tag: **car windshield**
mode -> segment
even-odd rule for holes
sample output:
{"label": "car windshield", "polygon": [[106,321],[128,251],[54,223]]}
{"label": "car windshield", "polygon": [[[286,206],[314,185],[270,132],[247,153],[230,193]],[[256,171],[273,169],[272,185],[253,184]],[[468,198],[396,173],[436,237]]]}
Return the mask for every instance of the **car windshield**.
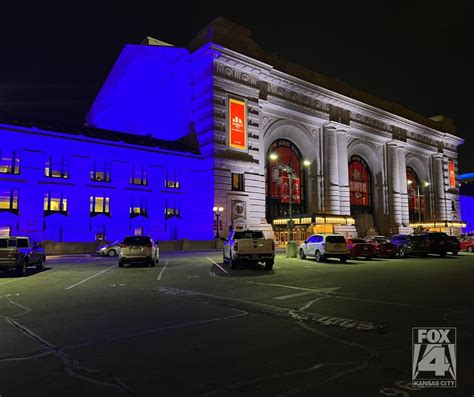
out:
{"label": "car windshield", "polygon": [[346,241],[344,237],[342,236],[327,236],[326,241],[326,242],[333,243],[346,243]]}
{"label": "car windshield", "polygon": [[234,239],[263,239],[264,237],[263,232],[261,231],[238,231],[240,232],[235,232],[234,237]]}
{"label": "car windshield", "polygon": [[379,243],[385,243],[391,241],[387,238],[383,237],[378,237],[373,239]]}
{"label": "car windshield", "polygon": [[116,241],[115,241],[112,243],[108,244],[108,246],[114,246],[119,244],[121,242],[118,240]]}
{"label": "car windshield", "polygon": [[4,238],[3,238],[1,239],[0,240],[0,248],[7,248],[8,246],[8,239]]}
{"label": "car windshield", "polygon": [[150,237],[142,236],[134,236],[130,237],[126,237],[123,242],[124,244],[138,246],[150,245],[151,244],[151,240]]}
{"label": "car windshield", "polygon": [[352,241],[351,239],[352,243],[362,243],[366,244],[367,242],[367,241],[360,239],[352,239]]}

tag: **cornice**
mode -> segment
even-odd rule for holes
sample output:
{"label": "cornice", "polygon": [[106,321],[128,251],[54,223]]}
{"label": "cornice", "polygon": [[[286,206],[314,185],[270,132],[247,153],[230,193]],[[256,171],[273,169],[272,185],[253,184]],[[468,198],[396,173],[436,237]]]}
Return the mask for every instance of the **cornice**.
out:
{"label": "cornice", "polygon": [[370,105],[356,99],[343,95],[275,69],[270,65],[229,49],[213,44],[212,47],[221,52],[216,58],[214,70],[219,75],[225,78],[234,80],[240,83],[262,89],[262,84],[266,83],[265,91],[267,95],[276,97],[300,106],[327,113],[331,112],[331,106],[337,107],[349,112],[349,121],[369,126],[392,134],[394,128],[406,130],[406,138],[436,147],[442,142],[447,150],[454,150],[446,145],[457,147],[465,140],[450,133],[443,132]]}

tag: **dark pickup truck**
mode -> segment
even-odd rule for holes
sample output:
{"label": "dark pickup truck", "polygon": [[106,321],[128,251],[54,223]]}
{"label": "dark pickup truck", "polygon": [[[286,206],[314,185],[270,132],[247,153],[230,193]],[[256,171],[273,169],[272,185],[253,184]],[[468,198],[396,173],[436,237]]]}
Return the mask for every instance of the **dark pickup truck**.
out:
{"label": "dark pickup truck", "polygon": [[15,269],[19,276],[23,276],[26,272],[27,266],[35,266],[39,270],[43,270],[45,263],[45,252],[41,245],[36,244],[36,242],[32,241],[27,237],[19,237],[12,236],[8,237],[0,237],[0,270],[4,270]]}

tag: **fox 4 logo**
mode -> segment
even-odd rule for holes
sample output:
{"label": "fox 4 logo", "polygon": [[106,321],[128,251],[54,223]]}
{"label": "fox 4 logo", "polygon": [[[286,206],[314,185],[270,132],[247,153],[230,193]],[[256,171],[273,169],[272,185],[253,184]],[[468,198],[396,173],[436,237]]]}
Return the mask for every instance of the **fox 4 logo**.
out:
{"label": "fox 4 logo", "polygon": [[413,328],[412,331],[413,352],[412,381],[413,386],[426,387],[456,387],[456,328],[452,327],[445,327],[441,328]]}

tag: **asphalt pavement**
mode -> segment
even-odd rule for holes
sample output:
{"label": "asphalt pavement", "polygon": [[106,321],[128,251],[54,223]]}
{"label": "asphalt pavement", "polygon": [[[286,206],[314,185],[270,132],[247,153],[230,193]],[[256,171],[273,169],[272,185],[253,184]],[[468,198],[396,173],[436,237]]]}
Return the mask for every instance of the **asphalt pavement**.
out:
{"label": "asphalt pavement", "polygon": [[[221,251],[163,253],[156,268],[136,265],[119,269],[117,258],[77,255],[47,257],[46,270],[39,272],[32,267],[24,278],[0,271],[0,396],[228,396],[472,396],[474,392],[474,318],[473,314],[474,254],[463,253],[457,256],[399,259],[350,260],[345,265],[336,260],[318,264],[314,259],[285,258],[279,251],[273,271],[265,271],[263,267],[243,266],[234,270],[223,264]],[[412,327],[457,327],[456,388],[417,388],[412,386]]]}

